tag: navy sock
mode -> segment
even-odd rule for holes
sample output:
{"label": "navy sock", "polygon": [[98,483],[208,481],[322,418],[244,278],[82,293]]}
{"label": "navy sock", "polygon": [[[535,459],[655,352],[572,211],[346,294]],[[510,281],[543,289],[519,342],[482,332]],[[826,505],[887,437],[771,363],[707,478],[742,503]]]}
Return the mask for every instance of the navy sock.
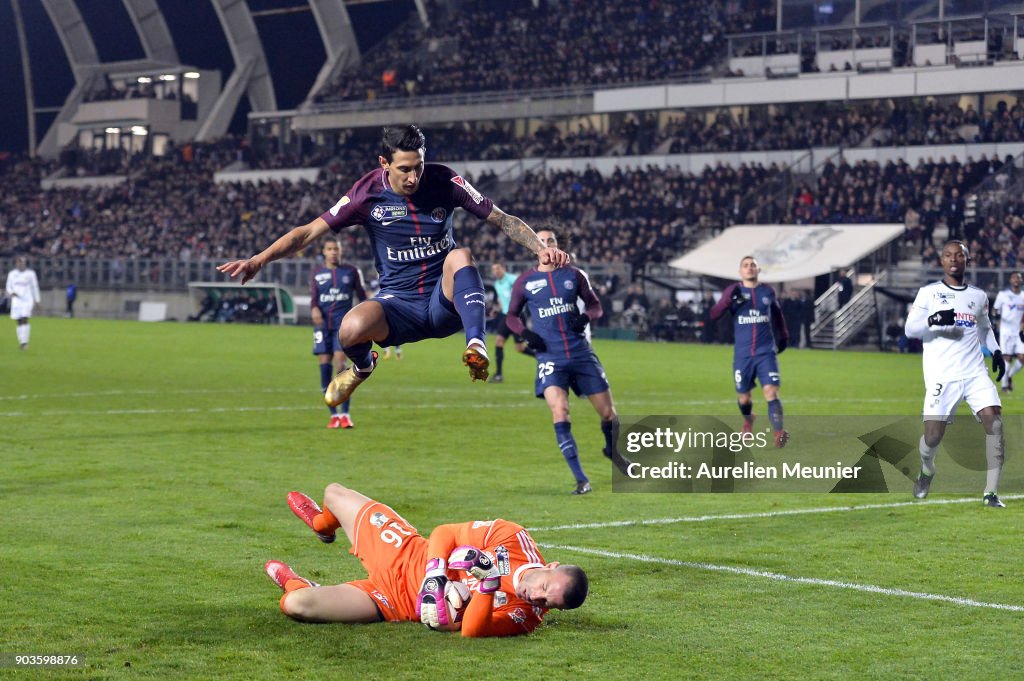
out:
{"label": "navy sock", "polygon": [[584,473],[578,457],[578,451],[576,442],[571,432],[571,422],[559,422],[554,424],[554,428],[558,445],[577,482],[585,482],[589,480]]}
{"label": "navy sock", "polygon": [[467,342],[476,339],[483,341],[485,337],[486,305],[483,283],[476,266],[468,265],[454,273],[453,302],[456,311],[462,320]]}
{"label": "navy sock", "polygon": [[780,400],[777,399],[767,402],[768,408],[768,414],[774,431],[778,432],[783,430],[783,409]]}
{"label": "navy sock", "polygon": [[347,400],[341,404],[341,411],[344,415],[349,413],[350,400]]}
{"label": "navy sock", "polygon": [[[320,369],[321,385],[322,391],[326,391],[326,390],[332,379],[332,365],[329,363],[319,365]],[[332,415],[336,414],[337,412],[335,407],[327,407]]]}
{"label": "navy sock", "polygon": [[603,420],[601,422],[601,430],[605,440],[605,454],[610,457],[615,453],[613,437],[616,420],[607,421]]}
{"label": "navy sock", "polygon": [[504,347],[496,347],[495,351],[496,369],[496,375],[500,375],[502,372],[502,368],[504,356]]}
{"label": "navy sock", "polygon": [[368,341],[366,342],[357,344],[353,346],[343,346],[342,349],[346,356],[352,361],[356,368],[365,373],[373,369],[373,362],[371,350],[372,346],[372,342]]}
{"label": "navy sock", "polygon": [[740,411],[743,416],[751,416],[752,412],[753,403],[751,402],[744,404],[738,401],[737,404]]}

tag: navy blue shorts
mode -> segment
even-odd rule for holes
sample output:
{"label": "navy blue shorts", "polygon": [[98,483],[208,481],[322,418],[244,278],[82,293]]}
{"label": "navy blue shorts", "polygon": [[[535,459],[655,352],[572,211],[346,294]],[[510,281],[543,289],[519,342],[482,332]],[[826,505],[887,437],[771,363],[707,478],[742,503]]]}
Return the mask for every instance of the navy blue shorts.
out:
{"label": "navy blue shorts", "polygon": [[338,334],[340,323],[335,326],[325,325],[322,327],[315,327],[313,335],[313,355],[319,355],[339,353],[343,352]]}
{"label": "navy blue shorts", "polygon": [[378,344],[382,347],[386,347],[411,343],[430,338],[445,338],[455,333],[463,328],[463,323],[452,302],[444,297],[439,278],[430,296],[383,290],[371,300],[379,302],[383,307],[389,329],[389,336]]}
{"label": "navy blue shorts", "polygon": [[753,389],[756,380],[762,387],[768,385],[781,385],[781,380],[776,352],[770,353],[741,358],[734,358],[734,380],[737,394],[749,392]]}
{"label": "navy blue shorts", "polygon": [[523,338],[517,334],[514,334],[509,328],[506,321],[507,315],[503,313],[498,316],[498,322],[496,326],[494,335],[506,338],[512,337],[516,343],[520,343],[525,342]]}
{"label": "navy blue shorts", "polygon": [[578,396],[587,396],[604,392],[610,389],[603,367],[595,354],[591,352],[583,356],[568,358],[551,358],[550,354],[538,359],[538,372],[535,381],[535,396],[542,399],[545,388],[552,386],[557,386],[567,391],[571,390]]}

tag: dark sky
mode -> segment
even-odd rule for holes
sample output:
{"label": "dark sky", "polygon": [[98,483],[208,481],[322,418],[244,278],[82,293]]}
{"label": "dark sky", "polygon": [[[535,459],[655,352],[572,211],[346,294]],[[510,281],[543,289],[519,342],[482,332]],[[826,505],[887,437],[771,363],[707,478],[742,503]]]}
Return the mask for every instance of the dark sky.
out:
{"label": "dark sky", "polygon": [[[298,8],[304,10],[256,17],[255,22],[271,69],[279,109],[292,109],[304,99],[326,57],[313,16],[304,0],[247,0],[252,11]],[[212,3],[207,0],[156,0],[165,18],[183,64],[204,69],[219,69],[225,83],[234,67],[230,51]],[[26,25],[37,107],[60,106],[74,84],[74,79],[58,37],[40,0],[19,0]],[[21,61],[10,0],[0,1],[0,150],[24,151],[28,149],[27,122]],[[77,5],[91,34],[101,61],[108,62],[144,58],[144,52],[122,0],[77,0]],[[388,0],[349,6],[349,10],[361,49],[370,49],[395,23],[414,9],[413,0]],[[52,114],[37,116],[38,138],[42,137],[52,118]],[[237,115],[232,129],[245,131],[244,115]]]}

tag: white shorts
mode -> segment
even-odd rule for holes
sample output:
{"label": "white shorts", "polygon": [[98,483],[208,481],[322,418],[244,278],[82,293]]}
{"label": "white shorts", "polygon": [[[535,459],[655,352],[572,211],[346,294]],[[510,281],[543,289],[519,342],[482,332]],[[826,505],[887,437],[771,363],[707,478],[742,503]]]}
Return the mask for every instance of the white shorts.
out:
{"label": "white shorts", "polygon": [[1000,338],[999,342],[1000,348],[1004,355],[1008,358],[1012,355],[1024,354],[1024,343],[1022,343],[1018,333],[1010,333],[1006,334],[1000,334]]}
{"label": "white shorts", "polygon": [[31,313],[35,303],[31,299],[23,300],[19,297],[10,299],[10,317],[15,320],[31,317]]}
{"label": "white shorts", "polygon": [[923,413],[923,421],[944,421],[952,424],[955,411],[961,401],[966,401],[974,414],[986,407],[1002,405],[995,385],[987,375],[941,383],[937,382],[927,384]]}

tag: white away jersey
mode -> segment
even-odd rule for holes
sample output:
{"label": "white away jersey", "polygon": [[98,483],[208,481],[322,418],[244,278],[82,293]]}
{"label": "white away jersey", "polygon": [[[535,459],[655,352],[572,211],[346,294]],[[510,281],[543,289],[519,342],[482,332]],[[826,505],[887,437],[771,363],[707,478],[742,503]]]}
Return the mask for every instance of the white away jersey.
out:
{"label": "white away jersey", "polygon": [[[908,336],[921,338],[923,342],[923,371],[926,384],[951,381],[981,376],[988,377],[988,369],[980,347],[983,342],[991,351],[998,350],[989,319],[989,302],[986,294],[979,288],[968,285],[957,288],[940,281],[922,287],[919,291],[907,319],[906,330]],[[941,310],[952,308],[955,313],[955,325],[947,327],[928,327],[927,317]]]}
{"label": "white away jersey", "polygon": [[1024,290],[1015,294],[1011,289],[1006,289],[999,292],[992,309],[1000,314],[1000,336],[1015,335],[1019,333],[1021,320],[1024,315]]}
{"label": "white away jersey", "polygon": [[9,294],[14,294],[23,302],[31,301],[36,303],[40,302],[40,292],[36,275],[33,269],[20,270],[16,269],[12,269],[8,274],[6,282],[6,289]]}

